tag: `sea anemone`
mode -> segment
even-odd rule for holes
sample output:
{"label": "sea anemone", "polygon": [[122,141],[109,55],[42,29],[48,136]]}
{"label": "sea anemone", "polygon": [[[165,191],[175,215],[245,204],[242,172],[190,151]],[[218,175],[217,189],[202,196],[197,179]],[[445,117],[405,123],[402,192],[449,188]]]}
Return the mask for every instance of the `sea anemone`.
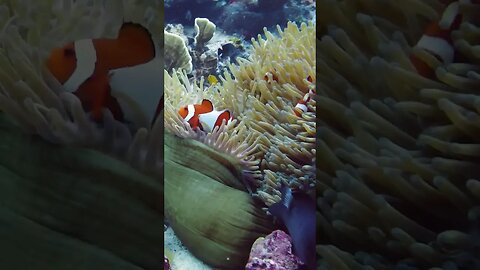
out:
{"label": "sea anemone", "polygon": [[[308,103],[308,111],[297,117],[293,109],[296,104],[314,85],[307,77],[315,78],[315,25],[311,23],[298,26],[290,22],[284,30],[277,26],[278,35],[274,35],[265,29],[265,39],[260,36],[253,43],[253,49],[248,59],[237,59],[238,65],[232,64],[221,79],[221,83],[205,88],[202,78],[199,82],[190,82],[185,71],[175,71],[170,75],[165,71],[165,214],[175,232],[193,254],[215,267],[226,269],[238,269],[245,266],[250,248],[255,239],[272,231],[271,217],[265,215],[268,206],[280,201],[280,188],[283,183],[295,190],[311,193],[315,177],[315,100]],[[235,118],[233,122],[223,124],[209,133],[193,129],[178,113],[179,108],[191,104],[197,104],[204,99],[211,100],[216,110],[231,109]]]}
{"label": "sea anemone", "polygon": [[[83,109],[79,100],[72,94],[66,93],[58,82],[46,68],[45,60],[52,48],[61,46],[67,42],[87,38],[115,38],[123,21],[140,23],[150,30],[152,37],[161,49],[163,48],[163,38],[160,25],[163,17],[159,4],[155,1],[137,1],[133,0],[117,1],[53,1],[31,2],[27,1],[0,1],[0,10],[9,19],[0,24],[2,31],[0,58],[1,65],[0,70],[1,81],[0,88],[0,108],[15,119],[26,132],[39,135],[50,142],[65,145],[73,145],[91,147],[122,157],[135,151],[139,141],[148,133],[155,137],[162,137],[158,134],[154,134],[150,131],[162,129],[146,127],[139,130],[129,130],[125,124],[115,120],[107,109],[104,114],[103,125],[97,126]],[[161,121],[155,125],[161,126]],[[126,159],[133,159],[130,155]]]}
{"label": "sea anemone", "polygon": [[[61,46],[67,42],[87,38],[114,38],[123,21],[140,23],[149,29],[155,42],[162,48],[163,41],[161,25],[163,14],[159,1],[88,1],[78,0],[16,1],[0,0],[0,135],[2,139],[0,167],[1,191],[0,197],[3,228],[1,234],[2,266],[12,269],[39,268],[76,268],[135,269],[139,267],[150,269],[160,269],[163,214],[161,178],[163,174],[163,112],[153,126],[133,130],[115,119],[106,110],[101,126],[92,121],[75,95],[66,92],[45,66],[45,60],[52,48]],[[26,255],[25,250],[35,251]]]}
{"label": "sea anemone", "polygon": [[[438,21],[445,7],[442,1],[340,1],[322,0],[317,3],[319,13],[317,35],[318,70],[317,81],[318,127],[317,132],[319,176],[317,180],[317,250],[320,269],[476,269],[480,268],[479,226],[480,133],[479,57],[478,50],[480,5],[458,0],[462,23],[451,35],[456,54],[463,55],[452,63],[444,63],[427,51],[415,46],[428,23]],[[412,57],[420,58],[434,71],[431,77],[422,76],[411,61]]]}

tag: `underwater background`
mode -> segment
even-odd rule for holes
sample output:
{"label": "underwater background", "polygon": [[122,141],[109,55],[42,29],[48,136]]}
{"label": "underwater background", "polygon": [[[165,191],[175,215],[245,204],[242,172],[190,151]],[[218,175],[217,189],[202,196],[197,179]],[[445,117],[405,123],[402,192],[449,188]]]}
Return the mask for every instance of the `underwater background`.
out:
{"label": "underwater background", "polygon": [[[480,137],[480,60],[480,2],[476,0],[342,0],[231,1],[81,0],[0,0],[0,269],[163,269],[211,269],[480,269]],[[156,85],[152,100],[144,99],[145,104],[158,103],[153,121],[124,118],[131,112],[106,105],[99,118],[95,117],[89,97],[68,91],[62,75],[72,67],[47,64],[56,48],[64,49],[62,57],[72,57],[70,42],[86,39],[109,39],[116,45],[138,45],[137,36],[146,37],[154,48],[153,75],[164,83]],[[130,49],[114,59],[134,59],[148,49]],[[75,61],[88,64],[91,55],[77,55]],[[210,119],[228,111],[230,118],[217,122]],[[126,86],[142,85],[139,75]],[[134,38],[120,38],[123,31],[134,34]],[[163,243],[164,261],[160,261]]]}
{"label": "underwater background", "polygon": [[[107,47],[119,47],[130,40],[129,35],[137,36],[148,31],[154,45],[163,48],[163,35],[160,30],[163,20],[163,3],[156,1],[55,1],[1,0],[0,5],[0,220],[0,269],[161,269],[163,209],[162,159],[163,149],[163,119],[158,118],[154,125],[138,128],[114,118],[113,113],[105,112],[103,120],[93,120],[83,97],[67,91],[57,74],[72,69],[71,61],[56,66],[48,64],[50,60],[75,60],[78,64],[93,56],[63,45],[85,39],[102,40]],[[126,36],[123,43],[116,38],[125,20],[138,24],[125,25]],[[102,63],[101,46],[97,44],[98,64]],[[161,93],[162,85],[158,84],[156,94]],[[89,83],[99,82],[93,76]],[[98,97],[98,92],[93,92],[92,98]],[[131,49],[130,56],[134,56],[136,51]],[[62,54],[54,54],[60,48]],[[160,79],[163,72],[157,72]]]}
{"label": "underwater background", "polygon": [[317,142],[318,177],[317,182],[317,241],[318,269],[479,269],[479,179],[480,175],[479,128],[479,23],[480,7],[478,1],[344,1],[318,0],[317,5],[317,113],[318,117]]}
{"label": "underwater background", "polygon": [[[166,1],[165,6],[165,141],[165,243],[166,265],[172,269],[296,269],[315,269],[315,102],[312,98],[315,90],[315,3],[310,1]],[[231,118],[223,124],[219,121],[207,128],[209,115],[221,115],[228,112]]]}

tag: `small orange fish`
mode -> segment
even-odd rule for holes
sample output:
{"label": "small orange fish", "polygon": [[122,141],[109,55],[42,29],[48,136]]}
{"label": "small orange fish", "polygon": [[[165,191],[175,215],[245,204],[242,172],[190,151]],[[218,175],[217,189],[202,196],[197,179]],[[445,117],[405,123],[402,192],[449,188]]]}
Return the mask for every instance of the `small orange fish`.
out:
{"label": "small orange fish", "polygon": [[[451,36],[452,31],[458,29],[462,21],[462,16],[459,12],[459,1],[448,1],[448,4],[443,12],[440,21],[430,23],[426,28],[423,35],[417,43],[416,47],[421,48],[431,53],[441,62],[445,64],[452,63],[456,57]],[[435,78],[435,71],[420,59],[413,55],[409,58],[419,74],[425,77],[431,78]]]}
{"label": "small orange fish", "polygon": [[93,119],[99,122],[102,118],[102,111],[105,107],[111,111],[116,120],[138,124],[148,124],[154,121],[162,107],[163,87],[162,83],[163,69],[154,43],[147,29],[138,24],[124,22],[116,39],[84,39],[69,43],[63,47],[53,49],[46,62],[47,67],[53,75],[63,86],[66,91],[73,93],[80,99],[85,110],[91,113]]}
{"label": "small orange fish", "polygon": [[277,73],[275,69],[274,72],[268,72],[264,75],[263,79],[269,83],[270,83],[269,78],[268,74],[269,76],[271,73],[272,80],[276,82],[278,82],[278,77],[276,73]]}
{"label": "small orange fish", "polygon": [[[310,89],[308,93],[304,95],[304,97],[298,101],[298,102],[294,108],[294,112],[299,118],[304,112],[308,111],[307,103],[311,100],[311,97],[317,92],[313,89]],[[312,76],[309,75],[307,78],[307,82],[308,81],[313,84],[313,80]]]}
{"label": "small orange fish", "polygon": [[313,79],[312,76],[309,75],[307,78],[307,82],[308,81],[311,83],[313,83]]}
{"label": "small orange fish", "polygon": [[179,109],[179,114],[184,120],[188,122],[193,129],[198,128],[203,131],[210,132],[216,127],[220,127],[224,119],[227,125],[229,122],[233,120],[233,115],[229,110],[215,111],[211,101],[204,98],[200,104],[193,104],[185,106]]}
{"label": "small orange fish", "polygon": [[307,103],[311,100],[312,96],[316,93],[314,89],[310,89],[308,93],[307,92],[301,100],[299,100],[299,101],[294,108],[294,112],[296,116],[301,117],[302,114],[308,111],[308,108]]}

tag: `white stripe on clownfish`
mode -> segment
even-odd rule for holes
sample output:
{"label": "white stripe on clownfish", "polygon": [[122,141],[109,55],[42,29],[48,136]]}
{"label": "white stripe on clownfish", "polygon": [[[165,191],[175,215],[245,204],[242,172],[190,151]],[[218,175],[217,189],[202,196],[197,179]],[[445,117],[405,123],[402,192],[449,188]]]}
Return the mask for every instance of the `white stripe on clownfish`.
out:
{"label": "white stripe on clownfish", "polygon": [[191,104],[187,106],[188,110],[188,113],[186,117],[185,116],[185,121],[189,122],[191,118],[192,120],[192,116],[193,118],[195,114],[195,109],[193,104]]}
{"label": "white stripe on clownfish", "polygon": [[74,42],[74,47],[76,55],[77,60],[76,65],[74,72],[70,77],[62,86],[69,92],[75,92],[85,80],[86,80],[94,73],[95,69],[95,65],[97,60],[96,51],[92,39],[82,39]]}
{"label": "white stripe on clownfish", "polygon": [[449,42],[444,39],[440,37],[434,37],[426,35],[423,35],[419,41],[416,46],[420,48],[424,49],[436,55],[445,63],[449,63],[453,62],[454,56],[454,49]]}
{"label": "white stripe on clownfish", "polygon": [[305,104],[301,103],[296,103],[298,104],[294,107],[299,109],[303,112],[305,112],[309,109],[308,108]]}
{"label": "white stripe on clownfish", "polygon": [[299,118],[303,112],[304,113],[308,111],[308,108],[307,104],[311,99],[313,94],[314,96],[315,92],[313,89],[310,89],[308,93],[306,93],[302,99],[298,102],[294,108],[294,112]]}
{"label": "white stripe on clownfish", "polygon": [[[440,20],[429,24],[426,28],[423,34],[415,46],[415,47],[423,49],[431,53],[440,60],[442,64],[449,64],[455,61],[455,51],[451,37],[451,32],[459,27],[462,16],[460,12],[460,4],[471,3],[471,0],[461,0],[457,1],[451,1],[443,10]],[[430,77],[435,76],[434,71],[427,63],[412,54],[411,59],[412,63],[419,74],[426,77]]]}
{"label": "white stripe on clownfish", "polygon": [[208,132],[212,132],[215,126],[219,126],[223,122],[217,123],[218,120],[223,121],[223,117],[227,125],[233,120],[232,115],[230,111],[226,109],[227,110],[218,111],[214,110],[208,113],[200,114],[199,116],[199,120],[204,132],[205,131]]}
{"label": "white stripe on clownfish", "polygon": [[60,48],[54,48],[46,62],[48,69],[64,87],[66,91],[72,92],[79,97],[84,107],[91,115],[95,121],[102,121],[102,112],[105,108],[111,111],[115,119],[123,121],[128,124],[132,124],[133,128],[146,127],[151,125],[163,106],[163,66],[158,47],[153,40],[149,31],[139,24],[124,22],[121,27],[116,39],[101,38],[97,39],[85,39],[69,43]]}

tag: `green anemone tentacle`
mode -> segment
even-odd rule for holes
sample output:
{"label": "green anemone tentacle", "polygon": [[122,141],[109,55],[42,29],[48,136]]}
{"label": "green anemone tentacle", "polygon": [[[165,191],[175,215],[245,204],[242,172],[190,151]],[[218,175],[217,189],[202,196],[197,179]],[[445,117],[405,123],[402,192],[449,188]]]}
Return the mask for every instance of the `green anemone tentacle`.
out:
{"label": "green anemone tentacle", "polygon": [[94,150],[54,145],[46,142],[39,137],[23,133],[4,114],[0,113],[0,243],[1,265],[5,269],[160,269],[163,237],[163,210],[162,199],[163,193],[161,180],[145,176],[124,163]]}
{"label": "green anemone tentacle", "polygon": [[241,168],[237,160],[222,153],[218,152],[199,142],[191,139],[184,139],[165,133],[165,176],[164,180],[165,198],[165,215],[178,237],[195,256],[213,267],[223,269],[241,269],[245,267],[251,246],[258,237],[266,235],[272,231],[271,221],[240,184]]}

